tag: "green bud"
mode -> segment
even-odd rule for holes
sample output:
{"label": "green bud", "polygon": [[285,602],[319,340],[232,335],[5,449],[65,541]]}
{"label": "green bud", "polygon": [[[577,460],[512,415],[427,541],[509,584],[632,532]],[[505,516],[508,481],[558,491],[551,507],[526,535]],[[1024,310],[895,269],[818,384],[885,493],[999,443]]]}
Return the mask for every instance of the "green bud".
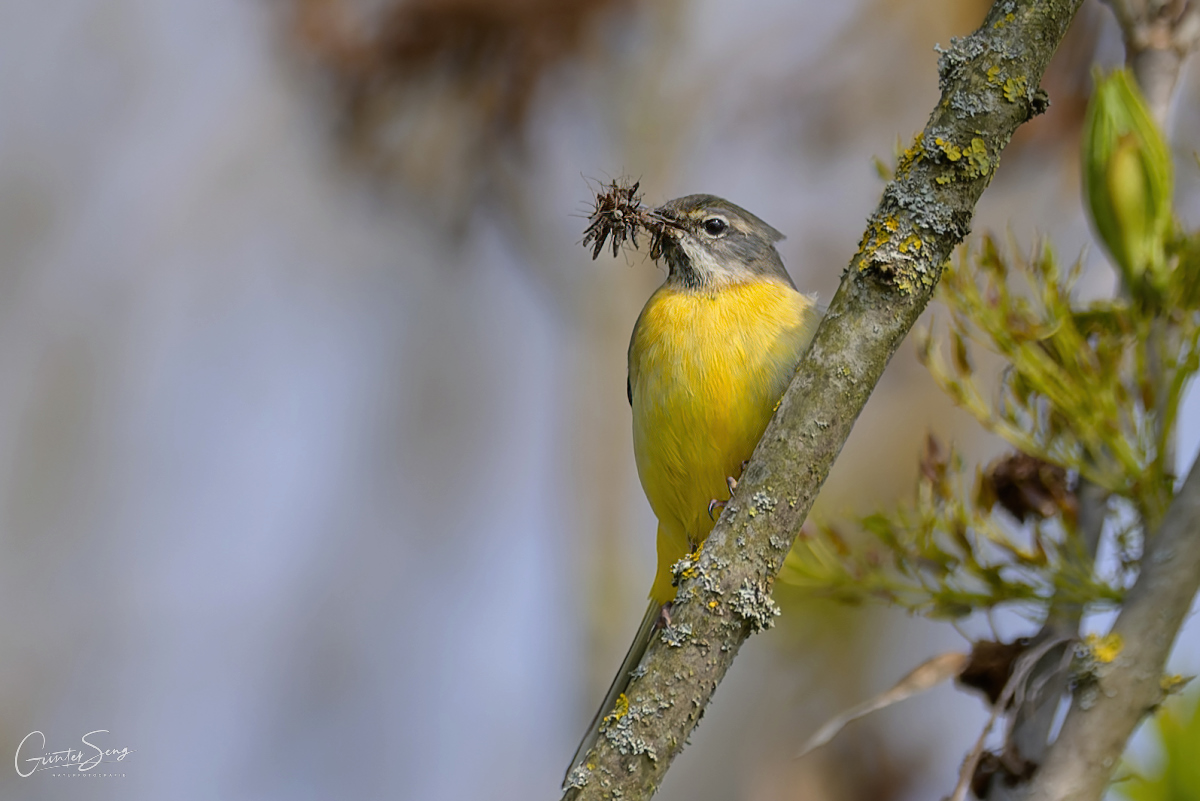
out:
{"label": "green bud", "polygon": [[1127,287],[1135,291],[1145,276],[1159,288],[1165,281],[1164,245],[1172,216],[1173,167],[1168,148],[1158,127],[1150,115],[1141,94],[1128,70],[1117,70],[1107,77],[1096,76],[1096,88],[1087,111],[1082,146],[1084,196],[1095,230],[1122,272]]}

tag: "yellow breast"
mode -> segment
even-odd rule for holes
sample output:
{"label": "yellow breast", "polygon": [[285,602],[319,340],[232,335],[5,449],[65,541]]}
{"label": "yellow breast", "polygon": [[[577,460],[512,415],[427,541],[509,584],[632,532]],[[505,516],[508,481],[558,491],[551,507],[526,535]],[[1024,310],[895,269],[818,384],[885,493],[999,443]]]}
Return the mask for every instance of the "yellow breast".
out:
{"label": "yellow breast", "polygon": [[710,499],[727,497],[726,477],[739,475],[741,462],[748,460],[816,327],[819,315],[812,300],[780,281],[766,280],[732,285],[703,293],[662,287],[649,299],[635,327],[629,353],[635,458],[642,485],[659,522],[658,573],[651,596],[662,603],[673,598],[669,566],[706,538],[714,523],[706,513]]}

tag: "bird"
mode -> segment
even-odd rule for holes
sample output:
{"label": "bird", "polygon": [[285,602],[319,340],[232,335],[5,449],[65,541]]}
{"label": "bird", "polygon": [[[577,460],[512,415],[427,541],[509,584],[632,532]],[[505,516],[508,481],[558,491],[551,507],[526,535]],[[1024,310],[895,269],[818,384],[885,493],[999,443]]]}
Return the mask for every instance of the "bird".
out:
{"label": "bird", "polygon": [[812,338],[823,312],[814,298],[797,290],[775,246],[784,236],[755,215],[721,197],[699,193],[669,201],[646,215],[659,225],[650,254],[667,265],[667,278],[647,301],[634,326],[628,351],[627,397],[631,407],[634,454],[640,482],[657,520],[657,571],[649,594],[650,602],[635,639],[567,770],[566,784],[600,735],[601,721],[617,707],[656,630],[669,620],[670,606],[676,595],[671,566],[700,548],[715,524],[713,512],[724,503],[716,498],[736,488],[736,481],[763,433]]}

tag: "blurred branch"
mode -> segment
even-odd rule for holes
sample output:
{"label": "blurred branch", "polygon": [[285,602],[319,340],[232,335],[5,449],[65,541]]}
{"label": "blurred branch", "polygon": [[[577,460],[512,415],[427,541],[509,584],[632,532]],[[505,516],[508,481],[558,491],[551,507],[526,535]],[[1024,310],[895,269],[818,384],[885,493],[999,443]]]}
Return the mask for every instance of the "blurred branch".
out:
{"label": "blurred branch", "polygon": [[567,798],[646,798],[652,795],[695,726],[740,647],[750,634],[770,626],[779,609],[770,598],[771,585],[833,462],[892,355],[927,304],[951,251],[967,234],[976,203],[993,176],[1000,154],[1017,127],[1046,108],[1047,97],[1036,87],[1082,0],[1003,0],[995,4],[977,32],[953,44],[939,59],[941,98],[920,135],[898,165],[811,346],[725,510],[696,561],[680,571],[680,586],[670,625],[651,646],[627,693],[628,707],[615,712],[585,763],[570,775]]}
{"label": "blurred branch", "polygon": [[1133,71],[1156,121],[1165,130],[1170,101],[1184,60],[1200,41],[1200,6],[1193,0],[1105,0],[1118,19],[1125,42],[1127,63]]}
{"label": "blurred branch", "polygon": [[[1166,137],[1170,103],[1184,60],[1200,43],[1200,5],[1194,0],[1105,0],[1114,12],[1122,32],[1126,50],[1126,62],[1133,72],[1152,116]],[[1170,340],[1169,323],[1157,319],[1150,333],[1149,341],[1151,380],[1158,389],[1162,387],[1163,344]],[[1173,439],[1166,439],[1162,461],[1169,471],[1175,471],[1175,444]],[[1160,391],[1156,419],[1159,426],[1164,424],[1165,416],[1163,404],[1167,394]]]}
{"label": "blurred branch", "polygon": [[[1036,766],[1045,759],[1055,716],[1064,693],[1068,689],[1070,662],[1059,648],[1044,654],[1034,666],[1028,677],[1029,686],[1037,688],[1035,692],[1027,692],[1013,714],[1013,725],[1006,739],[1005,752],[999,762],[1000,766]],[[1105,520],[1109,492],[1085,479],[1080,479],[1077,495],[1079,507],[1078,526],[1079,538],[1087,558],[1094,561]],[[1062,643],[1066,648],[1077,636],[1084,608],[1078,604],[1063,604],[1056,599],[1051,603],[1045,624],[1031,642],[1031,649],[1049,642]],[[1005,775],[992,777],[987,784],[986,793],[981,796],[988,801],[1005,801],[1022,797],[1028,788],[1027,777],[1024,781],[1005,768]]]}
{"label": "blurred branch", "polygon": [[[980,760],[984,753],[987,738],[999,717],[1014,700],[1026,692],[1027,688],[1036,683],[1036,674],[1039,663],[1048,658],[1054,659],[1054,652],[1061,646],[1067,645],[1071,638],[1049,636],[1022,653],[1014,662],[1011,675],[999,696],[992,705],[992,711],[973,748],[965,760],[955,789],[950,797],[950,801],[964,801],[974,781]],[[1064,662],[1060,652],[1056,661],[1060,663]]]}
{"label": "blurred branch", "polygon": [[1028,798],[1032,801],[1083,801],[1100,799],[1129,737],[1142,718],[1156,707],[1164,697],[1163,670],[1178,631],[1200,586],[1200,464],[1198,460],[1170,507],[1158,534],[1151,539],[1142,561],[1142,571],[1112,629],[1122,644],[1120,653],[1109,669],[1098,675],[1096,691],[1077,694],[1056,742],[1051,746],[1045,763],[1035,776]]}

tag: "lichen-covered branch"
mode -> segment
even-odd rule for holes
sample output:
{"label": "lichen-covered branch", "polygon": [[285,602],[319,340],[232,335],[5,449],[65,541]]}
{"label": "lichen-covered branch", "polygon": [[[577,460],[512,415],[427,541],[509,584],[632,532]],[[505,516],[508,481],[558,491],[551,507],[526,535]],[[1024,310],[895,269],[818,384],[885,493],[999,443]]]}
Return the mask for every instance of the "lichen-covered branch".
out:
{"label": "lichen-covered branch", "polygon": [[1163,671],[1178,630],[1200,586],[1200,464],[1198,460],[1170,507],[1158,533],[1150,539],[1140,575],[1111,630],[1122,646],[1118,656],[1098,678],[1095,688],[1077,694],[1060,733],[1033,781],[1028,798],[1032,801],[1094,801],[1101,798],[1128,739],[1139,722],[1164,698]]}
{"label": "lichen-covered branch", "polygon": [[778,610],[770,596],[772,583],[826,476],[890,358],[929,301],[947,258],[968,232],[975,204],[995,173],[1000,154],[1017,127],[1044,109],[1048,100],[1038,87],[1045,69],[1082,0],[1005,0],[995,3],[979,30],[944,51],[939,62],[941,97],[922,132],[901,159],[812,344],[729,503],[697,559],[680,566],[679,590],[670,625],[650,648],[620,708],[608,718],[604,733],[581,767],[569,776],[568,799],[645,799],[655,792],[748,635],[770,626]]}

